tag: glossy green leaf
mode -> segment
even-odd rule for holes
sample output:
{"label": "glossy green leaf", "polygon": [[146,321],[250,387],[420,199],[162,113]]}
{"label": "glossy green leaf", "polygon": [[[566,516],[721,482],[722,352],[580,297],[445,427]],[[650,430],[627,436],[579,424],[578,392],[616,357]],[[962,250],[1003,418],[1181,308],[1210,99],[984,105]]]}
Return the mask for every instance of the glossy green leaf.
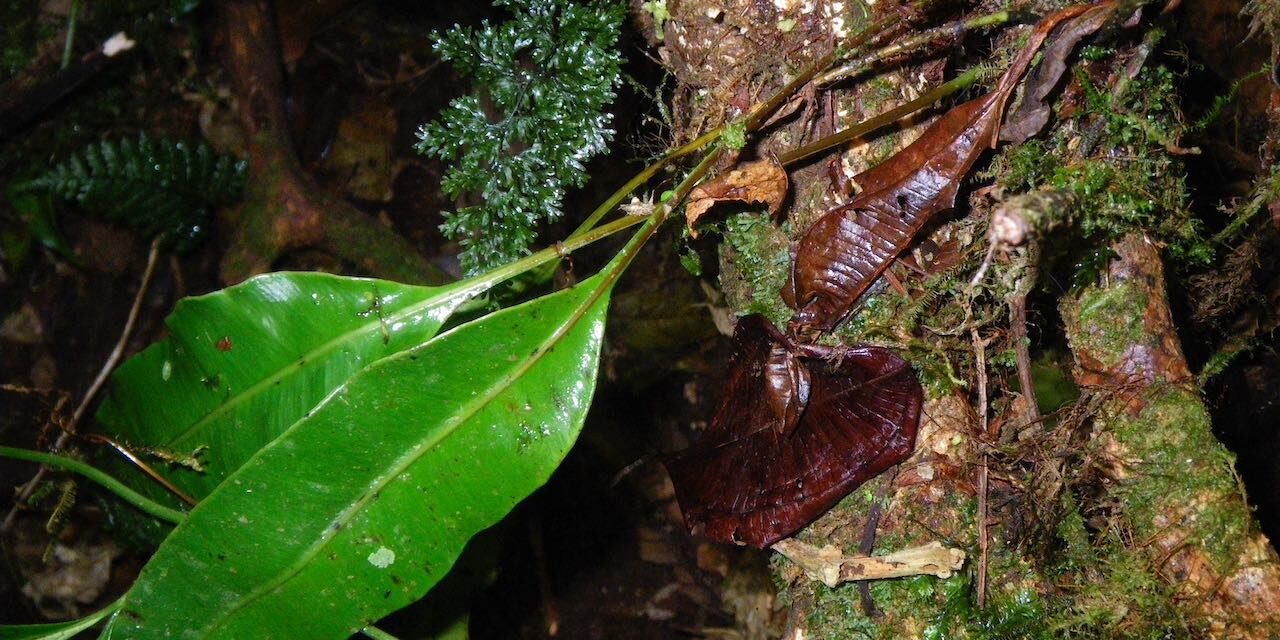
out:
{"label": "glossy green leaf", "polygon": [[[419,345],[432,338],[454,309],[491,283],[472,281],[436,288],[317,273],[271,273],[221,291],[180,301],[166,321],[172,337],[148,348],[119,368],[97,417],[111,435],[135,447],[154,449],[179,457],[198,453],[203,473],[177,465],[161,468],[177,486],[196,498],[202,498],[257,451],[289,427],[362,368],[379,359]],[[133,485],[160,497],[152,482],[137,472],[123,467],[116,472]]]}
{"label": "glossy green leaf", "polygon": [[108,616],[119,610],[122,601],[118,601],[88,616],[75,620],[57,623],[29,625],[16,625],[0,626],[0,640],[68,640],[89,629]]}
{"label": "glossy green leaf", "polygon": [[162,545],[125,598],[124,609],[113,618],[103,638],[343,638],[420,597],[447,572],[470,537],[494,523],[549,477],[577,436],[594,388],[608,296],[607,280],[598,275],[570,289],[463,324],[421,346],[374,363],[337,388],[320,406],[261,450],[198,505]]}

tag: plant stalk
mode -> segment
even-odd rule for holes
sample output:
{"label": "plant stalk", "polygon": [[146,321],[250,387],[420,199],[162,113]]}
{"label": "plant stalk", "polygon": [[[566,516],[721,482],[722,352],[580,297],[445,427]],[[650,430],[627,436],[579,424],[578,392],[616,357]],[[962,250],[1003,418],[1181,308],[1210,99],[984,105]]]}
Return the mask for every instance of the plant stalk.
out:
{"label": "plant stalk", "polygon": [[157,518],[178,525],[185,519],[185,513],[163,506],[138,493],[110,475],[98,469],[80,461],[58,455],[12,447],[0,446],[0,457],[4,457],[37,463],[50,467],[58,468],[78,474],[102,486],[142,511]]}
{"label": "plant stalk", "polygon": [[835,146],[843,144],[898,121],[902,118],[928,107],[938,100],[967,88],[976,82],[983,75],[984,69],[975,68],[907,103],[797,149],[788,152],[779,157],[779,162],[784,165],[796,163]]}

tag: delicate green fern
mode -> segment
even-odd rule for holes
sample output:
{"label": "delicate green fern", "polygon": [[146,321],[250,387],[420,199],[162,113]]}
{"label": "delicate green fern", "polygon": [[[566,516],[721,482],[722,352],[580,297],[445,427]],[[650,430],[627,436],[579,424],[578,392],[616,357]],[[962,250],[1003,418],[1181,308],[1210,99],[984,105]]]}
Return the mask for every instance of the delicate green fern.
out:
{"label": "delicate green fern", "polygon": [[20,191],[45,191],[77,203],[87,211],[136,228],[150,236],[162,234],[180,247],[187,245],[202,232],[210,208],[236,201],[243,187],[247,166],[245,162],[218,155],[205,144],[150,139],[143,135],[135,141],[125,140],[90,145],[41,176],[23,184]]}
{"label": "delicate green fern", "polygon": [[601,110],[614,99],[621,59],[615,47],[624,14],[623,5],[613,0],[582,5],[568,0],[495,0],[496,5],[510,7],[515,19],[495,26],[486,20],[477,31],[458,27],[436,37],[435,51],[462,75],[473,78],[476,93],[453,101],[438,120],[420,128],[418,150],[451,163],[441,188],[452,197],[475,193],[485,202],[446,214],[442,230],[462,243],[461,263],[470,274],[526,254],[535,237],[534,226],[559,217],[566,187],[579,187],[587,180],[583,162],[604,149],[613,132],[608,126],[612,117]]}

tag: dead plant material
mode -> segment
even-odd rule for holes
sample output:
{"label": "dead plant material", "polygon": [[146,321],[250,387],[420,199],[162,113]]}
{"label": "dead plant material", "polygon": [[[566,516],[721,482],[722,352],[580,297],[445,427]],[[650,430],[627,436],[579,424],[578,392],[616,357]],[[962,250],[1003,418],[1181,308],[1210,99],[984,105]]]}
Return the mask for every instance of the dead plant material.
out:
{"label": "dead plant material", "polygon": [[714,204],[722,202],[738,202],[767,205],[770,215],[776,217],[787,195],[788,185],[787,175],[777,158],[771,157],[744,165],[697,187],[691,191],[686,208],[686,219],[691,237],[699,237],[695,225]]}
{"label": "dead plant material", "polygon": [[1080,41],[1098,31],[1110,18],[1115,9],[1115,3],[1100,3],[1089,8],[1078,16],[1065,21],[1057,31],[1053,41],[1044,50],[1041,63],[1029,73],[1024,85],[1022,103],[1008,116],[1000,136],[1002,141],[1019,144],[1040,132],[1047,123],[1051,114],[1051,106],[1047,99],[1059,83],[1067,67],[1067,59]]}
{"label": "dead plant material", "polygon": [[924,394],[910,366],[889,349],[862,346],[841,352],[792,343],[761,316],[748,316],[739,321],[735,335],[736,349],[724,398],[710,426],[696,444],[666,460],[687,528],[692,532],[716,541],[747,544],[762,548],[790,535],[826,511],[855,487],[905,459],[912,452]]}
{"label": "dead plant material", "polygon": [[[850,202],[827,213],[801,238],[785,299],[796,311],[785,335],[758,315],[745,317],[734,332],[737,346],[726,394],[708,430],[694,446],[666,460],[687,526],[692,532],[717,541],[767,546],[805,526],[862,483],[906,459],[914,449],[924,392],[908,364],[889,350],[867,346],[841,351],[805,344],[815,333],[829,332],[850,314],[858,300],[934,214],[953,207],[960,183],[986,147],[995,146],[1005,105],[1041,46],[1057,26],[1091,10],[1087,5],[1061,11],[1042,21],[992,93],[954,108],[934,123],[920,138],[879,166],[854,178],[865,189]],[[764,201],[775,211],[785,193],[785,177],[776,161],[745,166],[703,189],[689,209],[691,226],[715,201]]]}
{"label": "dead plant material", "polygon": [[966,556],[963,550],[944,547],[941,543],[935,542],[881,556],[846,556],[833,546],[817,547],[791,538],[774,544],[772,548],[803,569],[808,577],[832,588],[846,582],[884,579],[923,575],[931,575],[941,578],[947,578],[962,567]]}
{"label": "dead plant material", "polygon": [[918,139],[885,162],[853,178],[864,189],[848,203],[832,209],[812,225],[798,244],[796,259],[784,298],[797,311],[790,325],[793,333],[829,332],[849,316],[857,301],[934,215],[954,207],[959,185],[983,151],[997,142],[1004,107],[1041,46],[1058,25],[1092,9],[1088,5],[1069,8],[1044,19],[991,93],[953,108],[932,124]]}

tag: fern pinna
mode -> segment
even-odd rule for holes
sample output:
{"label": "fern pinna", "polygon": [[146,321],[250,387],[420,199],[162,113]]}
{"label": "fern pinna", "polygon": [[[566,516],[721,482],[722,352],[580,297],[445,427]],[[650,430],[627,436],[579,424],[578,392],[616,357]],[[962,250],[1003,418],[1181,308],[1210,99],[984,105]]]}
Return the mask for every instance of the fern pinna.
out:
{"label": "fern pinna", "polygon": [[22,191],[44,191],[75,202],[87,212],[104,216],[108,220],[129,225],[150,236],[163,235],[178,248],[184,248],[202,233],[209,209],[236,201],[244,185],[247,162],[216,154],[207,144],[149,138],[142,134],[135,140],[106,141],[88,146],[42,175],[22,185]]}

